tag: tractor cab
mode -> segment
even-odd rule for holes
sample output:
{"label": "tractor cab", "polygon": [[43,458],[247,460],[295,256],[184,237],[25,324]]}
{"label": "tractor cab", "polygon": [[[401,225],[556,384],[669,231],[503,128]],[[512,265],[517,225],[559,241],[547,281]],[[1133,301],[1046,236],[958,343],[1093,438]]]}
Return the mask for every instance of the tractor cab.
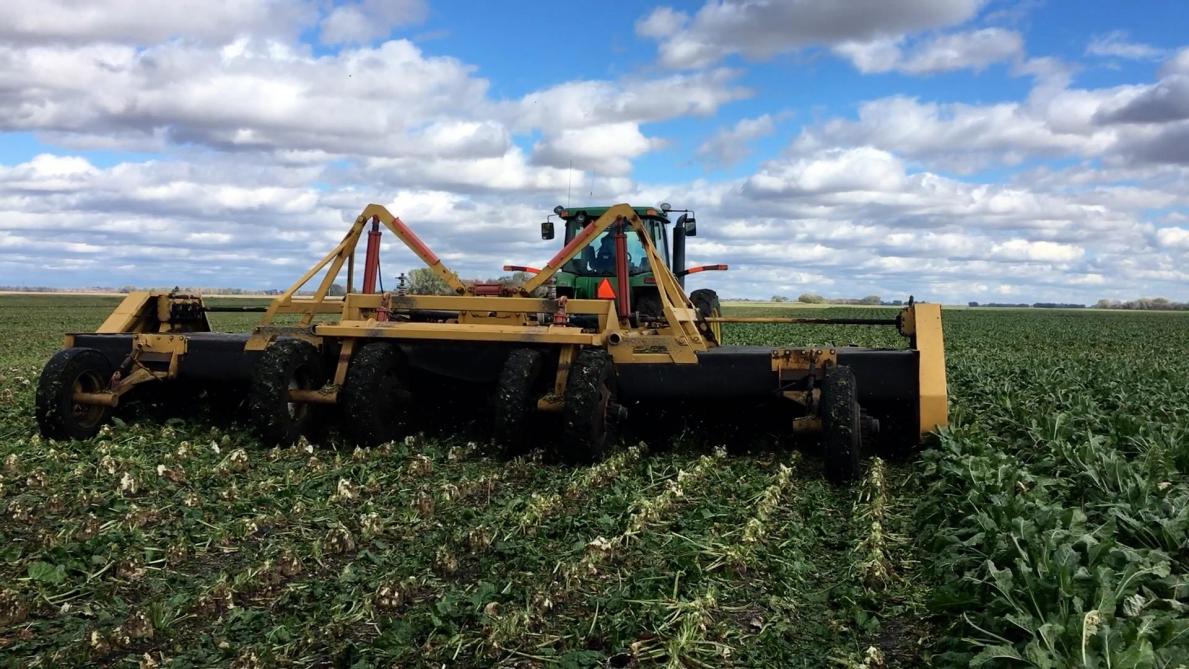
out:
{"label": "tractor cab", "polygon": [[[608,229],[602,233],[575,257],[565,264],[555,276],[557,294],[579,299],[612,299],[619,290],[616,268],[614,232]],[[683,286],[686,274],[708,270],[726,270],[726,264],[691,268],[685,267],[685,238],[696,234],[695,220],[692,211],[683,210],[675,221],[670,221],[670,214],[674,212],[667,203],[656,207],[633,207],[649,234],[652,242],[664,261]],[[648,314],[659,314],[660,304],[656,294],[656,280],[651,271],[641,240],[632,234],[627,240],[627,261],[632,304],[638,305],[636,310]],[[609,206],[565,207],[558,206],[553,210],[564,226],[564,243],[569,244],[587,226],[604,214]],[[542,239],[553,239],[555,235],[554,222],[547,221],[541,225]],[[673,227],[671,239],[668,228],[672,223]]]}
{"label": "tractor cab", "polygon": [[[602,233],[576,257],[563,266],[563,272],[578,277],[612,277],[615,273],[615,256],[614,231],[608,230]],[[638,237],[631,235],[626,239],[629,271],[632,276],[650,273],[650,268],[643,244]],[[671,265],[665,231],[668,220],[659,217],[643,217],[645,225],[655,246],[667,265]],[[566,224],[565,242],[569,243],[588,222],[572,217]]]}
{"label": "tractor cab", "polygon": [[[583,249],[581,253],[566,263],[556,275],[557,294],[579,299],[608,298],[619,291],[616,269],[616,256],[613,230],[606,230]],[[634,302],[642,311],[657,303],[655,298],[656,286],[642,242],[635,234],[627,237],[627,261],[629,272],[629,288]],[[633,207],[648,231],[654,245],[668,266],[672,267],[670,247],[666,233],[670,222],[666,211],[650,207]],[[609,207],[594,207],[556,208],[555,212],[564,224],[564,242],[568,244],[587,226],[600,217]]]}

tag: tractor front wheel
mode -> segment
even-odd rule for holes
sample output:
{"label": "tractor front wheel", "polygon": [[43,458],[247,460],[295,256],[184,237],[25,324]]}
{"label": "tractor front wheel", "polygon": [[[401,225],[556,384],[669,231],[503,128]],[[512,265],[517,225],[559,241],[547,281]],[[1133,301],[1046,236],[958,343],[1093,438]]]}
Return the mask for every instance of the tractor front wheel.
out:
{"label": "tractor front wheel", "polygon": [[617,381],[614,365],[609,355],[602,349],[583,349],[576,356],[569,371],[564,399],[562,441],[559,447],[562,459],[575,464],[595,462],[603,458],[615,440],[624,409],[617,401]]}
{"label": "tractor front wheel", "polygon": [[307,403],[293,402],[288,398],[291,389],[316,390],[325,385],[326,379],[323,361],[316,347],[307,341],[289,339],[275,342],[267,347],[257,362],[253,373],[249,395],[250,418],[259,441],[269,446],[289,446],[301,436],[312,436],[322,417],[318,407]]}
{"label": "tractor front wheel", "polygon": [[521,348],[512,351],[506,359],[499,378],[493,403],[492,439],[501,448],[504,454],[510,456],[522,453],[529,441],[531,423],[536,411],[535,401],[541,384],[544,355],[539,349]]}
{"label": "tractor front wheel", "polygon": [[46,365],[40,377],[36,395],[36,418],[41,434],[48,438],[61,440],[72,439],[85,439],[95,436],[108,416],[109,409],[104,406],[74,402],[75,392],[98,393],[107,388],[113,372],[110,363],[100,351],[88,348],[76,347],[62,350],[55,354]]}
{"label": "tractor front wheel", "polygon": [[340,403],[343,411],[344,431],[356,445],[370,447],[395,440],[405,435],[409,420],[409,394],[405,361],[398,347],[387,342],[372,342],[361,347],[351,361],[340,396]]}
{"label": "tractor front wheel", "polygon": [[[720,301],[716,291],[709,289],[697,289],[690,294],[690,300],[697,310],[700,318],[718,317],[722,316]],[[706,324],[715,343],[722,344],[722,323],[715,322]]]}
{"label": "tractor front wheel", "polygon": [[840,483],[854,480],[861,473],[861,424],[855,376],[849,367],[835,366],[827,372],[822,384],[820,399],[820,415],[822,420],[825,473],[828,479]]}

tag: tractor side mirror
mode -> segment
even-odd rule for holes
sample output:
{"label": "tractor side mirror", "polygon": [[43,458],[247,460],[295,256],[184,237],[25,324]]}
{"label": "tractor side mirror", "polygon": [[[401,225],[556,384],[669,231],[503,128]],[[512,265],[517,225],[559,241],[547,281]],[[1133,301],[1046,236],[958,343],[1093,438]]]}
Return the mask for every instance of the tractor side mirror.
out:
{"label": "tractor side mirror", "polygon": [[685,234],[689,237],[696,236],[696,221],[694,217],[690,216],[691,217],[686,217],[684,226],[685,230]]}
{"label": "tractor side mirror", "polygon": [[546,221],[541,223],[541,238],[544,240],[551,240],[555,237],[554,223],[551,221]]}

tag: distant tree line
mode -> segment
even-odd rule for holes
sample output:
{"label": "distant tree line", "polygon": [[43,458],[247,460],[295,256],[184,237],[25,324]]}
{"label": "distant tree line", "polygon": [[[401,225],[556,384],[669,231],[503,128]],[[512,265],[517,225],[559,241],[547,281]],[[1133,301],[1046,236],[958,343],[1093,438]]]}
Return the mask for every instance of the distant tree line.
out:
{"label": "distant tree line", "polygon": [[[810,304],[858,305],[874,305],[897,306],[902,304],[902,300],[882,301],[880,295],[870,295],[860,298],[829,298],[816,293],[803,293],[796,298],[796,302]],[[770,302],[792,302],[789,297],[780,295],[773,295]]]}
{"label": "distant tree line", "polygon": [[1189,303],[1183,302],[1174,302],[1162,297],[1156,298],[1143,298],[1127,301],[1122,301],[1107,299],[1100,299],[1093,307],[1100,309],[1147,310],[1182,311],[1189,310]]}
{"label": "distant tree line", "polygon": [[1046,308],[1069,309],[1075,309],[1086,308],[1085,304],[1071,303],[1038,302],[1029,304],[1027,303],[1001,303],[997,302],[989,303],[980,303],[976,301],[967,302],[969,307],[986,307],[1009,308]]}
{"label": "distant tree line", "polygon": [[[414,295],[453,295],[454,291],[450,288],[446,282],[429,268],[424,267],[410,270],[404,277],[406,293]],[[525,272],[515,272],[509,275],[485,279],[463,279],[465,284],[476,284],[499,285],[515,290],[532,278],[532,274]],[[538,295],[544,295],[546,289],[538,289]]]}

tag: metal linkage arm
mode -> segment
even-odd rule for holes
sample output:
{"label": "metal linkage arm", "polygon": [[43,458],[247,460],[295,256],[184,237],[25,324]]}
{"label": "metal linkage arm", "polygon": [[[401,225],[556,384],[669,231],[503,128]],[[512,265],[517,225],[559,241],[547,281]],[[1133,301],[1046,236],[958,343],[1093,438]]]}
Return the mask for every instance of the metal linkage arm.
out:
{"label": "metal linkage arm", "polygon": [[677,276],[685,276],[689,274],[698,273],[705,271],[724,271],[728,270],[728,264],[711,264],[713,265],[697,266],[688,268],[677,272]]}
{"label": "metal linkage arm", "polygon": [[[315,276],[329,265],[329,268],[323,278],[311,302],[321,303],[324,299],[343,264],[353,253],[363,227],[363,222],[357,220],[339,244],[327,254],[281,295],[273,299],[257,327],[268,326],[279,312],[285,311],[292,304],[294,295],[300,290]],[[267,343],[269,337],[254,335],[246,347],[250,350],[261,350]],[[312,311],[308,313],[303,312],[303,325],[307,325],[313,318]]]}
{"label": "metal linkage arm", "polygon": [[453,271],[446,267],[439,257],[405,224],[397,217],[393,216],[384,206],[376,204],[369,204],[356,220],[357,225],[361,225],[372,218],[377,218],[391,231],[439,277],[459,295],[465,294],[469,291],[466,286]]}
{"label": "metal linkage arm", "polygon": [[[246,345],[246,350],[263,350],[275,334],[276,328],[269,327],[277,315],[283,313],[301,313],[296,331],[306,331],[318,313],[341,313],[345,301],[325,299],[344,265],[348,265],[348,283],[352,283],[354,254],[365,225],[374,218],[379,220],[458,294],[466,294],[468,290],[461,280],[398,218],[381,205],[369,204],[355,220],[343,240],[283,293],[271,302]],[[316,276],[325,271],[312,297],[295,299],[296,294]]]}

